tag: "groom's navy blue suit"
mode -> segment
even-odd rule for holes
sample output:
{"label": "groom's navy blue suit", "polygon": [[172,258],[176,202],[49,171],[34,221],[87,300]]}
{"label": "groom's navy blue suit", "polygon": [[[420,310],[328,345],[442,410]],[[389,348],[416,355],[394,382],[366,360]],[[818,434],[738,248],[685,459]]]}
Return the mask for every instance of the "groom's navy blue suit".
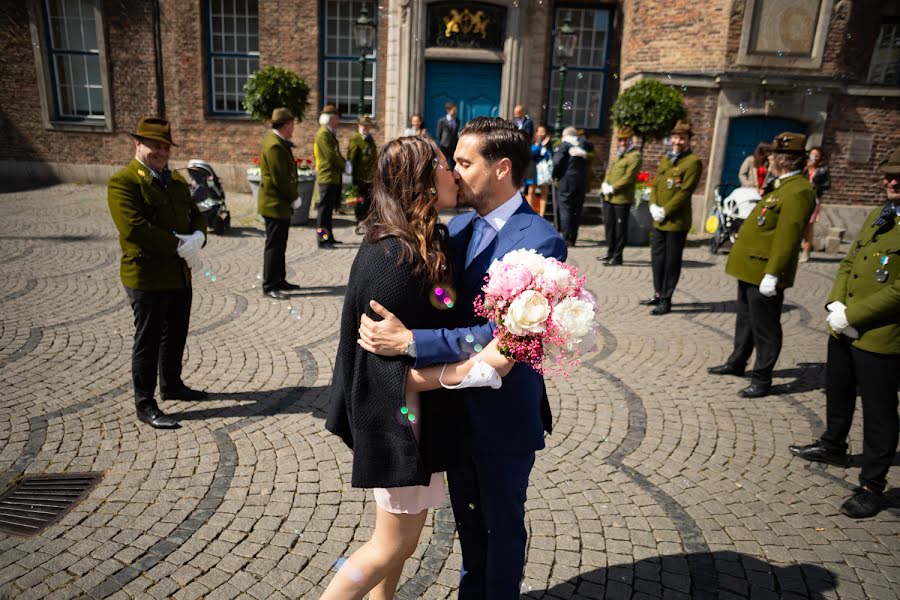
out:
{"label": "groom's navy blue suit", "polygon": [[[465,436],[456,460],[448,469],[449,489],[463,553],[463,573],[458,596],[460,600],[514,600],[519,598],[519,588],[524,565],[527,536],[524,524],[524,507],[528,482],[536,451],[544,447],[544,432],[551,432],[551,415],[543,377],[525,364],[516,364],[503,381],[502,389],[472,388],[462,390],[468,415]],[[469,242],[472,237],[475,212],[459,215],[449,222],[450,238],[448,252],[453,268],[456,287],[457,327],[452,329],[414,331],[417,351],[416,366],[454,362],[475,353],[474,346],[487,344],[492,338],[492,329],[485,319],[475,316],[472,306],[484,283],[484,276],[492,261],[515,249],[533,249],[543,256],[566,260],[566,245],[549,223],[537,216],[524,201],[490,243],[466,268],[465,259]]]}

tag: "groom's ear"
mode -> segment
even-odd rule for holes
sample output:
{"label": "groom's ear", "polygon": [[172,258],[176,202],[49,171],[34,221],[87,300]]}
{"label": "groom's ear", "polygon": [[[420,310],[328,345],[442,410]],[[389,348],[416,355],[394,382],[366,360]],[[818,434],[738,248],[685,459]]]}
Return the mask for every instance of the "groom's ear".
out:
{"label": "groom's ear", "polygon": [[511,171],[512,165],[510,159],[505,157],[500,159],[496,162],[494,167],[496,179],[501,182],[505,177],[511,176]]}

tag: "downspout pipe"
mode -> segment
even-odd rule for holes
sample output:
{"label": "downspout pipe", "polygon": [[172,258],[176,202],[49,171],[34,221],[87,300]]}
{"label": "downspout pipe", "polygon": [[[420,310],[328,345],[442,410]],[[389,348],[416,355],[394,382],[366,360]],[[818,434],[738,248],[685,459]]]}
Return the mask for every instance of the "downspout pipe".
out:
{"label": "downspout pipe", "polygon": [[155,67],[156,83],[156,95],[158,111],[158,117],[165,118],[166,114],[162,56],[162,46],[160,20],[159,0],[152,0],[152,18],[154,41]]}

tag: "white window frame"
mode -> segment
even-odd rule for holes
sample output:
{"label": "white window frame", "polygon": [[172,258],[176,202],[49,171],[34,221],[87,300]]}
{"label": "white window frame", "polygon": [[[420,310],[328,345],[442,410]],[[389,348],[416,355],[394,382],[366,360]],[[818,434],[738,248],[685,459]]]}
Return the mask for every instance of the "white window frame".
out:
{"label": "white window frame", "polygon": [[46,6],[46,0],[28,0],[29,23],[34,57],[38,76],[38,85],[43,123],[45,128],[53,130],[86,131],[113,131],[112,106],[109,82],[109,71],[102,6],[102,0],[80,0],[87,9],[93,11],[97,46],[96,53],[98,57],[103,108],[103,116],[81,118],[60,114],[58,106],[57,91],[58,82],[54,76],[55,72],[51,64],[50,35],[48,28],[49,16]]}

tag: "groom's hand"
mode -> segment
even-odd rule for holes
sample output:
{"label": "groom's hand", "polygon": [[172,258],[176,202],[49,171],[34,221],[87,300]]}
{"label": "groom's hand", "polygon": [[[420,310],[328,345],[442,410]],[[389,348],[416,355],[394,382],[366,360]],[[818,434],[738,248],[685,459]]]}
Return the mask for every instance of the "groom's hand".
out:
{"label": "groom's hand", "polygon": [[372,300],[369,305],[375,313],[382,317],[382,321],[375,321],[366,315],[362,314],[359,330],[359,343],[365,350],[381,356],[394,356],[407,354],[407,347],[413,336],[411,331],[407,329],[399,319],[376,301]]}

